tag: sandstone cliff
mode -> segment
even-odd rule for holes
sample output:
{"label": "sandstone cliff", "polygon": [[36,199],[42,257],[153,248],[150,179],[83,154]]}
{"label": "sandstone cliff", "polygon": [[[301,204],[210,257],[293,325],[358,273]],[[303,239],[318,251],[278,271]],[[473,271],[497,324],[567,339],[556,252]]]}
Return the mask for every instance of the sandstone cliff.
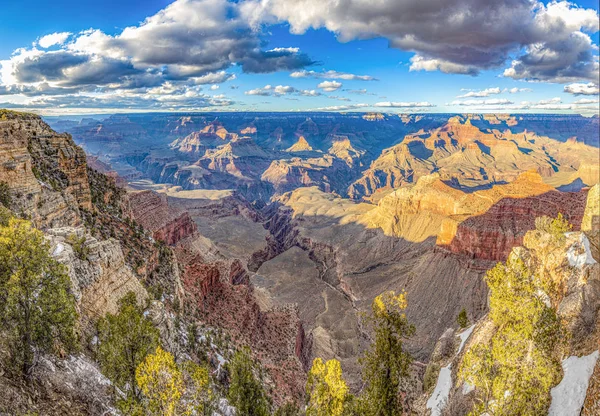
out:
{"label": "sandstone cliff", "polygon": [[0,181],[7,184],[12,202],[11,207],[18,212],[26,213],[38,227],[77,225],[81,223],[80,209],[90,210],[92,206],[90,189],[88,184],[86,159],[83,150],[75,145],[70,135],[55,133],[39,116],[21,113],[8,113],[6,117],[0,121]]}

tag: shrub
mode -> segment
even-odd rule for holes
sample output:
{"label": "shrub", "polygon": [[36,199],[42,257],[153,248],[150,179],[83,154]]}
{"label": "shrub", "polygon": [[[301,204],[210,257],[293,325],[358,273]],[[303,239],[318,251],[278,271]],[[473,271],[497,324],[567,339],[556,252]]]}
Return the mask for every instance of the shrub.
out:
{"label": "shrub", "polygon": [[42,232],[36,229],[27,221],[10,218],[6,226],[0,226],[0,323],[5,334],[10,355],[10,367],[18,369],[25,378],[29,378],[37,356],[45,352],[70,351],[76,348],[76,335],[75,328],[77,317],[74,298],[70,291],[70,280],[64,267],[52,258],[49,252],[50,247]]}
{"label": "shrub", "polygon": [[466,309],[464,308],[462,308],[457,317],[457,322],[460,328],[467,328],[468,324],[469,326],[469,321],[467,315]]}
{"label": "shrub", "polygon": [[5,182],[0,181],[0,204],[6,207],[6,208],[10,208],[12,201],[8,184]]}
{"label": "shrub", "polygon": [[140,398],[136,380],[136,370],[139,364],[145,359],[146,355],[155,350],[158,345],[159,337],[159,332],[150,319],[144,317],[142,308],[137,304],[136,295],[130,292],[119,301],[119,310],[116,315],[108,314],[98,322],[98,350],[97,357],[103,372],[118,387],[122,389],[129,385],[129,394],[136,399]]}
{"label": "shrub", "polygon": [[229,401],[237,410],[237,414],[244,416],[265,416],[270,414],[270,405],[260,379],[256,377],[254,373],[258,371],[250,356],[249,350],[245,349],[237,351],[228,366],[230,377],[230,385],[228,395]]}
{"label": "shrub", "polygon": [[424,375],[423,388],[427,392],[434,388],[437,383],[438,378],[440,370],[440,366],[435,363],[429,363],[427,367]]}
{"label": "shrub", "polygon": [[85,236],[83,236],[80,238],[75,234],[70,234],[67,239],[67,243],[69,243],[72,247],[74,252],[79,259],[83,261],[87,260],[89,253],[89,247],[87,247],[86,242],[87,240]]}

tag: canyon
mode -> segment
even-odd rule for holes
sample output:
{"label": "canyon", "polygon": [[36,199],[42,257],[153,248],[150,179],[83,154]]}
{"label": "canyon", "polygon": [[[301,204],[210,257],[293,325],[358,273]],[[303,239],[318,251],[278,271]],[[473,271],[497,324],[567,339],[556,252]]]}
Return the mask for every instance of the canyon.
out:
{"label": "canyon", "polygon": [[[275,403],[303,396],[307,372],[314,357],[339,360],[352,391],[362,388],[359,361],[370,339],[362,318],[377,295],[388,290],[408,293],[407,319],[416,326],[416,333],[405,344],[421,368],[434,359],[436,347],[463,307],[481,335],[488,310],[488,290],[483,276],[495,263],[516,255],[526,258],[519,245],[533,252],[541,237],[534,234],[536,217],[562,215],[574,226],[569,248],[586,232],[592,247],[599,247],[590,233],[598,231],[597,198],[599,184],[597,117],[526,115],[416,115],[289,113],[115,115],[74,120],[64,117],[43,121],[39,116],[14,114],[0,121],[0,182],[7,183],[13,211],[25,213],[47,236],[57,259],[67,266],[82,315],[90,321],[115,310],[118,299],[132,290],[140,301],[154,301],[156,318],[172,343],[176,334],[169,314],[177,304],[189,318],[226,332],[236,345],[248,345],[267,372]],[[568,288],[564,299],[581,295],[583,274],[597,280],[598,266],[590,264],[563,278]],[[585,314],[569,312],[573,321],[583,315],[597,317],[599,305],[589,300]],[[85,241],[87,255],[81,258],[73,247],[75,239]],[[588,346],[597,341],[597,333],[580,336]],[[596,283],[584,289],[599,294]],[[560,274],[559,264],[552,264],[553,273]],[[452,385],[453,396],[462,386]]]}

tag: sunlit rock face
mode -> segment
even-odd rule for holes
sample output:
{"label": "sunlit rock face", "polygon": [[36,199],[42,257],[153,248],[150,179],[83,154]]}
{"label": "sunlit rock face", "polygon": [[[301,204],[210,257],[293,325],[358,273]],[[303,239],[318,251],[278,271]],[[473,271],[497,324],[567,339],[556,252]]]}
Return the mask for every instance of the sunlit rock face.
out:
{"label": "sunlit rock face", "polygon": [[354,198],[368,196],[382,189],[392,189],[414,183],[422,176],[437,172],[443,180],[451,180],[464,187],[477,187],[483,185],[513,181],[522,171],[534,170],[554,185],[564,185],[579,179],[585,184],[591,186],[598,182],[597,162],[594,158],[594,148],[577,141],[562,142],[526,130],[515,134],[509,130],[500,130],[495,127],[486,130],[473,124],[471,119],[457,116],[449,119],[446,125],[428,132],[421,131],[406,136],[402,143],[385,150],[364,173],[362,177],[350,186],[348,192]]}
{"label": "sunlit rock face", "polygon": [[86,159],[83,150],[77,147],[69,135],[56,133],[38,116],[27,114],[20,114],[0,122],[0,182],[7,183],[15,210],[27,213],[37,226],[42,227],[76,225],[81,223],[79,208],[90,210],[91,206],[91,196],[88,181]]}

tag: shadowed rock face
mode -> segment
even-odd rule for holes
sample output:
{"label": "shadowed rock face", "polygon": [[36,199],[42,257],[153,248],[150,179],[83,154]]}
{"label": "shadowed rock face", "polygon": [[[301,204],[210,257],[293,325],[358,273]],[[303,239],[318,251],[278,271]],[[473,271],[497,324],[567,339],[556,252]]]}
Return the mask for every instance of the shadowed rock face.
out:
{"label": "shadowed rock face", "polygon": [[520,199],[504,198],[490,208],[485,214],[467,219],[459,224],[455,236],[447,247],[450,251],[478,258],[499,261],[506,259],[512,248],[521,245],[526,232],[535,228],[535,218],[543,216],[555,218],[560,212],[573,226],[574,232],[580,229],[586,204],[587,191],[582,191],[575,193],[563,193],[556,191],[551,191],[538,196]]}

